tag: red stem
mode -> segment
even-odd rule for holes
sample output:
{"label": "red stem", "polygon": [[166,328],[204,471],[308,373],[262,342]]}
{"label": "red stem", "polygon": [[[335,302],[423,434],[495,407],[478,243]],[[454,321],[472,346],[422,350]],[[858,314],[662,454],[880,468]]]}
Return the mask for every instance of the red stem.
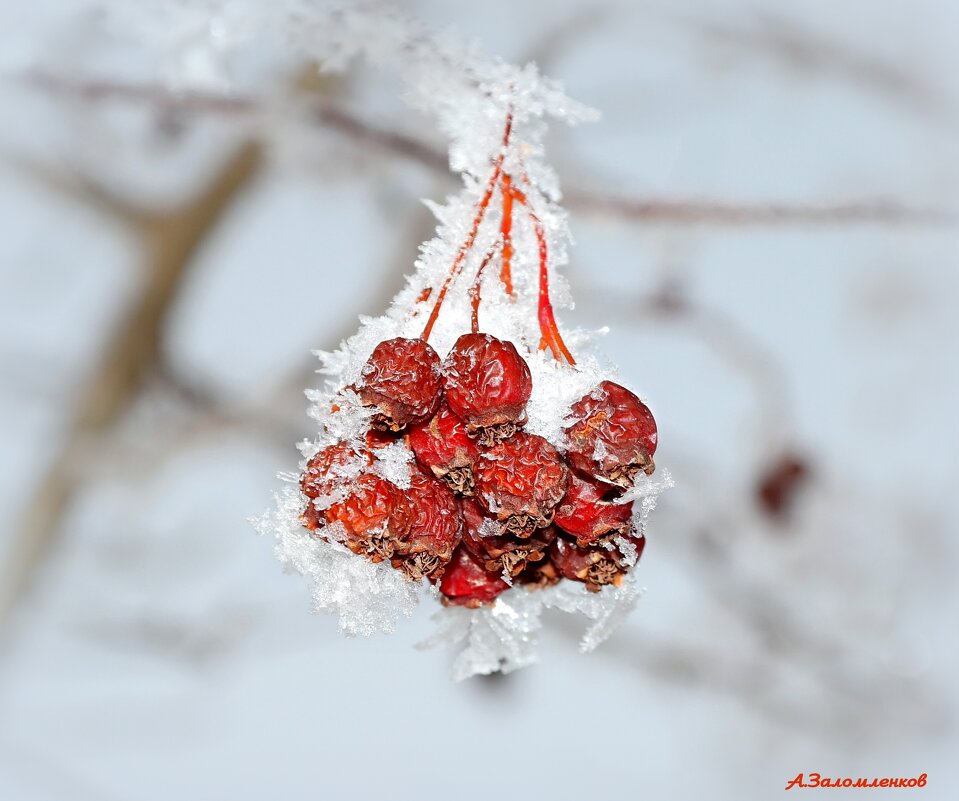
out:
{"label": "red stem", "polygon": [[511,238],[513,197],[511,177],[508,173],[504,173],[501,180],[502,188],[502,204],[501,236],[502,242],[502,264],[500,277],[507,295],[514,297],[511,273],[511,262],[513,251]]}
{"label": "red stem", "polygon": [[461,272],[466,257],[474,244],[479,227],[485,216],[489,203],[501,174],[511,131],[513,115],[511,109],[507,111],[501,151],[494,163],[494,167],[478,206],[475,218],[468,234],[454,260],[449,273],[439,293],[423,332],[422,339],[428,341],[444,300],[451,284]]}
{"label": "red stem", "polygon": [[496,252],[497,246],[501,243],[498,239],[491,247],[485,256],[477,271],[476,275],[469,291],[472,307],[471,330],[474,334],[479,333],[478,315],[481,298],[481,285],[482,277],[486,267],[491,261]]}
{"label": "red stem", "polygon": [[[575,360],[565,343],[562,337],[555,319],[549,292],[548,257],[548,248],[544,226],[539,218],[532,209],[525,194],[514,188],[512,192],[515,199],[526,207],[529,218],[533,226],[538,245],[539,259],[539,281],[538,318],[542,335],[540,351],[548,347],[556,359],[565,358],[570,365],[576,365]],[[529,185],[529,179],[524,174],[523,179],[524,184]]]}

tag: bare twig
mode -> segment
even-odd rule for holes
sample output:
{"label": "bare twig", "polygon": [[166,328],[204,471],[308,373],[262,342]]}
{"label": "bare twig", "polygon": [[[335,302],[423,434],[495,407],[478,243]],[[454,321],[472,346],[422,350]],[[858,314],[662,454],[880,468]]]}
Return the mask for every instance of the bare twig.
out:
{"label": "bare twig", "polygon": [[[136,395],[143,377],[154,363],[164,323],[199,243],[219,219],[227,206],[253,176],[260,161],[260,147],[250,144],[241,148],[227,163],[205,191],[176,211],[151,216],[136,212],[119,215],[141,235],[148,255],[149,270],[141,298],[131,309],[104,350],[104,358],[89,382],[86,394],[80,398],[61,453],[26,506],[24,519],[16,532],[7,558],[0,566],[0,627],[5,622],[18,600],[29,587],[31,580],[58,533],[60,522],[75,493],[87,443],[115,421]],[[102,205],[108,208],[118,205],[111,200]]]}
{"label": "bare twig", "polygon": [[[634,224],[741,227],[750,225],[773,226],[806,226],[872,224],[889,225],[946,224],[955,222],[955,215],[949,210],[916,208],[890,199],[863,199],[823,203],[781,202],[731,202],[723,200],[652,198],[602,195],[584,187],[566,190],[565,199],[569,207],[582,213],[602,215]],[[255,97],[198,92],[174,92],[153,84],[131,84],[69,78],[65,76],[33,72],[24,77],[31,83],[48,91],[96,102],[115,101],[143,103],[163,109],[178,109],[207,114],[229,114],[255,116],[266,113],[267,103]],[[377,126],[326,100],[311,100],[306,107],[307,115],[315,124],[342,135],[355,145],[379,151],[420,164],[432,170],[447,172],[449,163],[445,153],[416,137]]]}

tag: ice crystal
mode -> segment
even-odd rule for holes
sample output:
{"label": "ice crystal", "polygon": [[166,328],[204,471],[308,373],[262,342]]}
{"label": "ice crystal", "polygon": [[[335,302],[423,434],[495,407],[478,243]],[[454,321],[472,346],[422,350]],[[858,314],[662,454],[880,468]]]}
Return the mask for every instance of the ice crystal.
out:
{"label": "ice crystal", "polygon": [[[346,441],[358,452],[373,454],[336,467],[340,487],[311,501],[318,510],[342,500],[346,489],[361,472],[371,472],[405,490],[410,487],[410,453],[403,445],[369,446],[365,439],[372,416],[353,390],[375,345],[388,338],[421,336],[435,299],[453,264],[460,265],[428,339],[441,358],[468,327],[473,312],[470,288],[474,282],[483,301],[478,310],[479,330],[513,342],[529,364],[533,382],[526,428],[562,449],[564,420],[572,404],[604,379],[615,378],[615,369],[592,348],[598,334],[574,330],[566,334],[576,353],[576,368],[541,348],[540,253],[548,250],[548,276],[554,307],[558,312],[573,307],[568,287],[558,270],[566,263],[570,238],[557,177],[546,161],[543,140],[549,119],[572,123],[593,119],[596,112],[568,97],[559,84],[541,75],[535,65],[514,66],[431,33],[380,4],[335,4],[290,0],[263,3],[252,0],[170,0],[132,4],[105,1],[105,21],[128,40],[144,42],[143,52],[173,89],[231,92],[240,82],[230,69],[252,48],[274,52],[281,68],[318,63],[325,70],[346,70],[357,57],[387,66],[404,80],[409,104],[431,115],[449,143],[449,168],[462,176],[462,189],[441,203],[427,203],[437,219],[436,235],[421,246],[412,274],[383,316],[361,318],[358,331],[332,351],[318,351],[323,386],[308,392],[310,417],[317,422],[316,436],[300,444],[301,468],[324,447]],[[276,507],[255,523],[259,531],[276,537],[276,554],[287,569],[310,577],[315,608],[338,615],[341,629],[350,635],[392,630],[414,607],[423,589],[386,563],[373,564],[341,545],[345,531],[329,524],[318,538],[301,524],[308,500],[292,485],[276,495]],[[433,642],[457,642],[464,646],[455,667],[456,677],[518,668],[534,660],[542,613],[547,607],[582,614],[591,621],[581,644],[586,651],[598,645],[634,604],[640,593],[631,574],[622,585],[593,593],[569,580],[539,591],[512,585],[493,605],[476,610],[445,608],[436,613],[441,627]],[[512,226],[512,296],[508,296],[497,269],[478,273],[485,255],[503,250],[502,204],[489,203],[482,226],[475,225],[481,198],[495,186],[489,172],[492,164],[511,177],[523,199]],[[668,478],[651,481],[644,476],[624,498],[636,501],[635,522],[639,533]],[[624,558],[635,560],[635,548],[624,540],[619,546]]]}

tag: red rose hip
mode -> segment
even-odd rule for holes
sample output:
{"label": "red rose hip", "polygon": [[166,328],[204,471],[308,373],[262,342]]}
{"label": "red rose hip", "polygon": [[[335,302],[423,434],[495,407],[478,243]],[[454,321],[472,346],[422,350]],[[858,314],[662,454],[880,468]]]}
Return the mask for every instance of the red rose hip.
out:
{"label": "red rose hip", "polygon": [[511,342],[500,340],[488,334],[472,333],[460,336],[445,360],[443,370],[447,402],[450,408],[465,424],[469,434],[480,439],[482,444],[491,445],[511,437],[526,421],[525,407],[531,395],[532,383],[529,367]]}
{"label": "red rose hip", "polygon": [[441,575],[460,539],[463,522],[457,500],[447,486],[431,476],[415,471],[411,479],[411,486],[405,493],[409,501],[412,512],[409,530],[405,539],[399,544],[391,562],[393,567],[402,570],[412,581],[426,577],[436,578]]}
{"label": "red rose hip", "polygon": [[441,579],[440,586],[444,605],[455,605],[476,608],[490,603],[510,586],[498,574],[486,570],[482,562],[471,554],[467,549],[460,545],[456,550]]}
{"label": "red rose hip", "polygon": [[651,474],[655,470],[653,458],[657,445],[657,427],[654,417],[646,405],[631,391],[613,382],[605,381],[571,406],[571,422],[566,429],[567,458],[571,466],[601,481],[624,487],[631,487],[639,471]]}
{"label": "red rose hip", "polygon": [[442,382],[439,357],[430,345],[423,340],[397,337],[378,344],[364,367],[357,391],[363,404],[376,410],[372,420],[373,427],[385,431],[397,432],[412,424],[428,419],[435,413],[440,401]]}
{"label": "red rose hip", "polygon": [[476,442],[468,436],[464,423],[443,404],[436,415],[428,421],[412,427],[409,432],[409,444],[418,462],[423,468],[442,480],[458,495],[470,496],[474,493],[473,465],[479,452]]}
{"label": "red rose hip", "polygon": [[300,479],[300,486],[303,493],[310,501],[302,517],[304,525],[312,531],[323,525],[322,513],[318,511],[313,503],[317,498],[331,496],[340,488],[356,478],[365,470],[369,463],[368,455],[357,451],[353,446],[346,442],[340,442],[322,449],[309,460]]}
{"label": "red rose hip", "polygon": [[633,503],[615,504],[604,498],[610,487],[572,473],[568,491],[555,511],[554,523],[564,531],[576,537],[578,545],[585,546],[607,540],[630,531]]}
{"label": "red rose hip", "polygon": [[326,525],[341,524],[345,532],[344,545],[355,553],[367,556],[372,562],[378,562],[391,558],[409,533],[413,514],[412,508],[405,494],[392,483],[378,476],[366,473],[362,475],[351,484],[345,499],[330,506],[321,513]]}
{"label": "red rose hip", "polygon": [[474,466],[476,498],[487,511],[499,521],[503,535],[530,537],[536,529],[544,527],[552,521],[554,508],[565,495],[569,480],[569,471],[558,451],[543,437],[520,432],[516,436],[481,453]]}
{"label": "red rose hip", "polygon": [[556,536],[556,530],[551,527],[536,530],[534,534],[526,539],[499,534],[500,525],[494,520],[486,516],[478,503],[465,499],[461,504],[463,517],[463,544],[474,556],[482,560],[486,570],[500,574],[505,573],[510,576],[517,576],[530,564],[544,559],[549,545]]}
{"label": "red rose hip", "polygon": [[[550,561],[557,571],[567,579],[583,583],[590,592],[597,592],[604,586],[609,585],[620,586],[631,565],[625,555],[617,548],[610,549],[600,546],[595,546],[583,548],[562,537],[557,537],[550,549]],[[645,538],[630,536],[625,538],[636,548],[635,561],[641,556],[645,543]]]}

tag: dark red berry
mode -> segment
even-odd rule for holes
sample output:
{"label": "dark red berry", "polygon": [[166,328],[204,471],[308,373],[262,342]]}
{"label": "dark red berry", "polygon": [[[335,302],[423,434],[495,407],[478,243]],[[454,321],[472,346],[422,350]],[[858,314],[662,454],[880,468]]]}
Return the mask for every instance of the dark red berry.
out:
{"label": "dark red berry", "polygon": [[376,475],[365,473],[350,484],[345,498],[323,510],[322,515],[327,525],[341,523],[345,532],[344,544],[355,553],[367,556],[375,563],[391,558],[409,533],[413,515],[412,507],[405,494],[392,483]]}
{"label": "dark red berry", "polygon": [[463,522],[457,500],[447,486],[431,476],[415,471],[411,479],[411,486],[405,492],[412,509],[411,523],[406,538],[400,543],[392,561],[393,567],[403,570],[410,579],[417,580],[426,577],[435,578],[441,575],[460,539]]}
{"label": "dark red berry", "polygon": [[466,548],[461,545],[454,551],[453,556],[444,573],[440,582],[444,605],[455,605],[476,608],[492,602],[495,598],[509,587],[499,574],[486,570],[482,562],[471,554]]}
{"label": "dark red berry", "polygon": [[555,510],[554,523],[564,531],[576,537],[578,545],[585,546],[612,538],[617,535],[628,533],[631,527],[632,503],[618,504],[613,503],[605,497],[609,490],[609,486],[573,474],[566,494]]}
{"label": "dark red berry", "polygon": [[421,466],[446,483],[457,495],[472,496],[474,483],[473,465],[479,452],[476,442],[468,436],[464,423],[443,404],[436,415],[428,421],[411,428],[409,432],[409,444]]}
{"label": "dark red berry", "polygon": [[551,527],[539,529],[530,537],[525,539],[500,534],[500,525],[493,519],[485,515],[480,505],[467,499],[462,502],[463,526],[463,544],[472,554],[483,561],[486,570],[512,576],[518,575],[531,563],[544,559],[549,545],[556,536],[556,530]]}
{"label": "dark red berry", "polygon": [[443,365],[447,402],[451,410],[466,424],[467,432],[487,446],[508,438],[526,421],[525,407],[531,395],[532,383],[529,367],[511,342],[501,340],[487,334],[472,333],[461,336],[454,345]]}
{"label": "dark red berry", "polygon": [[[557,537],[550,549],[550,561],[561,575],[568,579],[584,583],[588,591],[597,592],[604,586],[609,585],[619,586],[630,567],[624,554],[617,548],[608,549],[602,546],[580,547],[573,542],[562,537]],[[641,556],[645,543],[645,537],[629,537],[625,538],[636,547],[636,561]]]}
{"label": "dark red berry", "polygon": [[477,498],[486,511],[496,518],[501,525],[502,533],[523,538],[531,536],[536,529],[544,527],[552,521],[554,508],[565,495],[569,480],[569,471],[558,451],[543,437],[520,432],[513,438],[497,445],[482,453],[475,463],[474,469]]}
{"label": "dark red berry", "polygon": [[357,391],[364,405],[377,409],[371,422],[374,428],[395,432],[405,429],[408,425],[426,420],[434,414],[439,405],[442,386],[442,380],[439,357],[430,345],[421,339],[394,338],[378,344],[364,367]]}
{"label": "dark red berry", "polygon": [[572,421],[566,430],[567,442],[567,458],[573,467],[602,481],[629,488],[640,470],[650,475],[654,470],[653,456],[657,445],[657,426],[651,412],[634,393],[616,383],[604,381],[572,406],[570,417]]}
{"label": "dark red berry", "polygon": [[764,469],[758,480],[756,488],[756,495],[759,507],[771,517],[781,521],[788,518],[798,494],[809,477],[810,471],[809,466],[805,460],[793,454],[785,454]]}
{"label": "dark red berry", "polygon": [[309,460],[300,479],[301,490],[310,501],[303,515],[303,524],[312,531],[323,525],[322,514],[317,511],[312,501],[318,498],[333,495],[339,487],[347,484],[357,478],[369,464],[369,456],[365,453],[359,453],[349,442],[340,442],[322,449]]}

